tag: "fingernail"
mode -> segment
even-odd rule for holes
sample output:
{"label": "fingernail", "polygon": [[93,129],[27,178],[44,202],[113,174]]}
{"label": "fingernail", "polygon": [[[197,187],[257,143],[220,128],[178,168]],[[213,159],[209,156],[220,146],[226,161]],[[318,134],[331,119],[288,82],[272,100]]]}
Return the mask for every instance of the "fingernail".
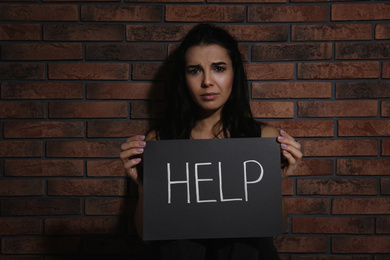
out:
{"label": "fingernail", "polygon": [[285,135],[286,133],[282,128],[280,131],[282,135]]}
{"label": "fingernail", "polygon": [[141,135],[137,137],[141,140],[144,140],[145,139],[145,135]]}
{"label": "fingernail", "polygon": [[139,144],[141,146],[145,146],[146,144],[146,142],[144,141],[140,141]]}
{"label": "fingernail", "polygon": [[135,158],[135,160],[134,158],[135,162],[140,162],[141,160],[141,158]]}
{"label": "fingernail", "polygon": [[136,150],[139,152],[143,152],[145,150],[142,148],[137,148]]}
{"label": "fingernail", "polygon": [[286,139],[282,136],[278,136],[278,140],[283,141],[281,140],[285,140]]}
{"label": "fingernail", "polygon": [[287,144],[282,143],[281,146],[283,148],[287,148]]}

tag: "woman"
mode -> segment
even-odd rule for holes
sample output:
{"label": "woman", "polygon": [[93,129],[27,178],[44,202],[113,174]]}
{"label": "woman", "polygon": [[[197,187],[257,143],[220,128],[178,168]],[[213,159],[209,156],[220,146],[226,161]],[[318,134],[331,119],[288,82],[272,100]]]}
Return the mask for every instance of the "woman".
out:
{"label": "woman", "polygon": [[[299,143],[283,130],[279,132],[271,126],[261,124],[253,119],[249,104],[247,82],[245,73],[237,43],[234,38],[221,28],[206,24],[200,24],[192,29],[187,35],[175,53],[173,74],[170,78],[166,114],[161,126],[148,132],[146,136],[141,135],[131,137],[122,146],[121,158],[127,173],[138,185],[139,191],[139,200],[135,215],[135,220],[137,231],[142,236],[143,188],[141,168],[139,167],[146,140],[177,139],[202,139],[252,137],[275,137],[280,142],[283,161],[282,166],[282,178],[291,175],[296,168],[302,156]],[[167,241],[153,244],[153,259],[279,259],[271,238],[249,238],[247,239],[229,239]]]}

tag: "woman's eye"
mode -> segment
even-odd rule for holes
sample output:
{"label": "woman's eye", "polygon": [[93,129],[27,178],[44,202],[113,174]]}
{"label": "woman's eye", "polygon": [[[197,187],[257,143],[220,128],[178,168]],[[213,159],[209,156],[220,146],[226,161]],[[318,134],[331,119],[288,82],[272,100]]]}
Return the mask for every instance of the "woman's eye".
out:
{"label": "woman's eye", "polygon": [[191,69],[193,70],[189,70],[188,73],[191,74],[196,74],[200,72],[200,70],[198,69]]}
{"label": "woman's eye", "polygon": [[225,71],[225,68],[221,67],[215,67],[214,70],[218,72],[222,72]]}

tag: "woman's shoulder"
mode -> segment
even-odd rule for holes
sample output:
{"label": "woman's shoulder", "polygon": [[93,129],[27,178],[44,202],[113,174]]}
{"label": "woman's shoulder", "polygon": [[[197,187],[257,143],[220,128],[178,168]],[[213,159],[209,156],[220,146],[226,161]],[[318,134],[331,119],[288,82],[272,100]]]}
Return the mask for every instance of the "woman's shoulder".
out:
{"label": "woman's shoulder", "polygon": [[150,141],[158,140],[160,139],[159,137],[159,133],[158,129],[154,128],[153,128],[149,130],[146,134],[145,140]]}
{"label": "woman's shoulder", "polygon": [[261,136],[264,137],[278,137],[279,135],[279,131],[274,127],[270,125],[266,124],[262,124],[261,127],[261,132],[262,130]]}

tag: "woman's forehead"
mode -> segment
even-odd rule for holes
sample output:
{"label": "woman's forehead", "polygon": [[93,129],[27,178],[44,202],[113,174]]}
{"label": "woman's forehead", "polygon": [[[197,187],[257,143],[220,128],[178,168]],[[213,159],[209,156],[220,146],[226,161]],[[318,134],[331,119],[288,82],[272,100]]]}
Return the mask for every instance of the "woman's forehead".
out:
{"label": "woman's forehead", "polygon": [[188,49],[185,54],[185,59],[187,64],[201,64],[206,62],[207,63],[221,62],[222,61],[226,63],[232,63],[229,61],[231,61],[227,50],[223,47],[219,45],[215,44],[212,44],[208,45],[199,45],[193,46]]}

